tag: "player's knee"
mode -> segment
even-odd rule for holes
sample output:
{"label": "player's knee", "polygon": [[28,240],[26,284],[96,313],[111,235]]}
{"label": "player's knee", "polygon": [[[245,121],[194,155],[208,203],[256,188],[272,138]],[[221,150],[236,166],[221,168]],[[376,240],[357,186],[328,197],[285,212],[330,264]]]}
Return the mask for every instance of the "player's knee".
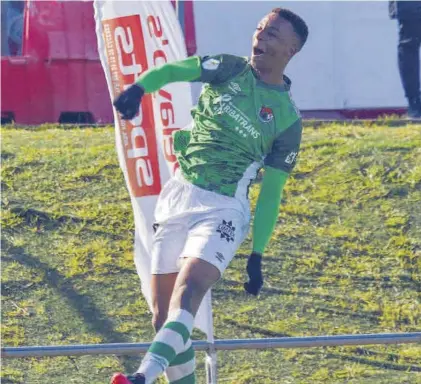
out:
{"label": "player's knee", "polygon": [[182,268],[180,275],[182,280],[186,285],[190,286],[199,291],[206,291],[217,281],[218,281],[221,275],[220,271],[213,265],[206,261],[200,259],[194,258],[188,258]]}

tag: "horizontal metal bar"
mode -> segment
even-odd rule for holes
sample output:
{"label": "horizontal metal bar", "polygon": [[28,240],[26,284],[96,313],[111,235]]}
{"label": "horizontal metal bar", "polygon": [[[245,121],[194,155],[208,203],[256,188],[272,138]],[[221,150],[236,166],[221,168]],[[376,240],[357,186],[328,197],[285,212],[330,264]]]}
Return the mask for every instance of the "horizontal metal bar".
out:
{"label": "horizontal metal bar", "polygon": [[303,337],[292,337],[274,338],[254,339],[222,340],[216,341],[216,350],[256,349],[279,348],[305,348],[310,347],[333,346],[361,345],[380,344],[421,343],[421,332],[415,333],[387,334],[371,334],[349,335],[327,336]]}
{"label": "horizontal metal bar", "polygon": [[[261,338],[263,339],[226,339],[216,340],[213,345],[216,350],[268,349],[273,348],[302,348],[328,346],[362,345],[383,344],[421,343],[421,332],[413,333],[373,334],[327,336],[303,337]],[[114,343],[111,344],[52,346],[5,347],[1,349],[1,358],[8,358],[41,357],[64,356],[98,355],[107,354],[130,355],[134,354],[145,353],[149,347],[151,343]],[[203,351],[208,350],[211,344],[205,341],[194,341],[193,346],[196,351]]]}

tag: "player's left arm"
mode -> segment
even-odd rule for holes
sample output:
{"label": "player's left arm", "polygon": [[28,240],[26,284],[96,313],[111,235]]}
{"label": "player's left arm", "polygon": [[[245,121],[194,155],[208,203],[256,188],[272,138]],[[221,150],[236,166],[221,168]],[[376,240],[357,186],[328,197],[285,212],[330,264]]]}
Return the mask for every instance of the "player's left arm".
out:
{"label": "player's left arm", "polygon": [[257,296],[263,284],[263,278],[261,270],[261,262],[264,251],[269,242],[276,224],[279,212],[283,189],[287,182],[289,175],[295,166],[300,146],[302,131],[302,123],[300,119],[295,122],[274,141],[272,152],[265,158],[265,170],[260,191],[256,205],[252,234],[253,238],[253,251],[249,258],[247,266],[247,272],[249,276],[249,280],[244,286],[247,292]]}

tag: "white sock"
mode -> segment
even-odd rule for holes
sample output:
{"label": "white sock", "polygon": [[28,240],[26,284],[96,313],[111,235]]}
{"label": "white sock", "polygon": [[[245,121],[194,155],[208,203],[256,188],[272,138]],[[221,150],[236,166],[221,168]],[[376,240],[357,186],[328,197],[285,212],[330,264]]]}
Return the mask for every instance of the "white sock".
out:
{"label": "white sock", "polygon": [[143,374],[145,377],[146,384],[152,384],[168,367],[170,363],[174,360],[176,356],[185,351],[186,344],[190,338],[193,326],[194,318],[192,314],[187,311],[182,309],[178,309],[169,313],[166,321],[164,325],[155,337],[152,344],[144,358],[137,372]]}
{"label": "white sock", "polygon": [[165,372],[165,375],[170,384],[181,380],[186,384],[193,384],[196,382],[195,373],[195,353],[192,344],[191,339],[189,339],[185,346],[185,350],[181,353],[170,363],[170,365]]}

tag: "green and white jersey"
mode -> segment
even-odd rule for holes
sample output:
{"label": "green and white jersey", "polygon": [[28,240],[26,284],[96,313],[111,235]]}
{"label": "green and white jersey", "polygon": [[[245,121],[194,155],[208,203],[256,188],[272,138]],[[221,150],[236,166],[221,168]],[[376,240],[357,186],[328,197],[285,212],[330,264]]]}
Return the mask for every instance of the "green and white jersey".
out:
{"label": "green and white jersey", "polygon": [[[201,59],[201,77],[193,81],[205,82],[196,108],[192,108],[193,126],[188,143],[184,146],[175,145],[182,174],[186,180],[201,188],[242,200],[247,198],[248,188],[262,166],[266,165],[289,173],[295,165],[301,141],[302,127],[300,115],[290,96],[290,80],[285,76],[285,86],[272,86],[264,83],[256,77],[251,66],[246,58],[223,54]],[[178,135],[181,140],[185,135]]]}

